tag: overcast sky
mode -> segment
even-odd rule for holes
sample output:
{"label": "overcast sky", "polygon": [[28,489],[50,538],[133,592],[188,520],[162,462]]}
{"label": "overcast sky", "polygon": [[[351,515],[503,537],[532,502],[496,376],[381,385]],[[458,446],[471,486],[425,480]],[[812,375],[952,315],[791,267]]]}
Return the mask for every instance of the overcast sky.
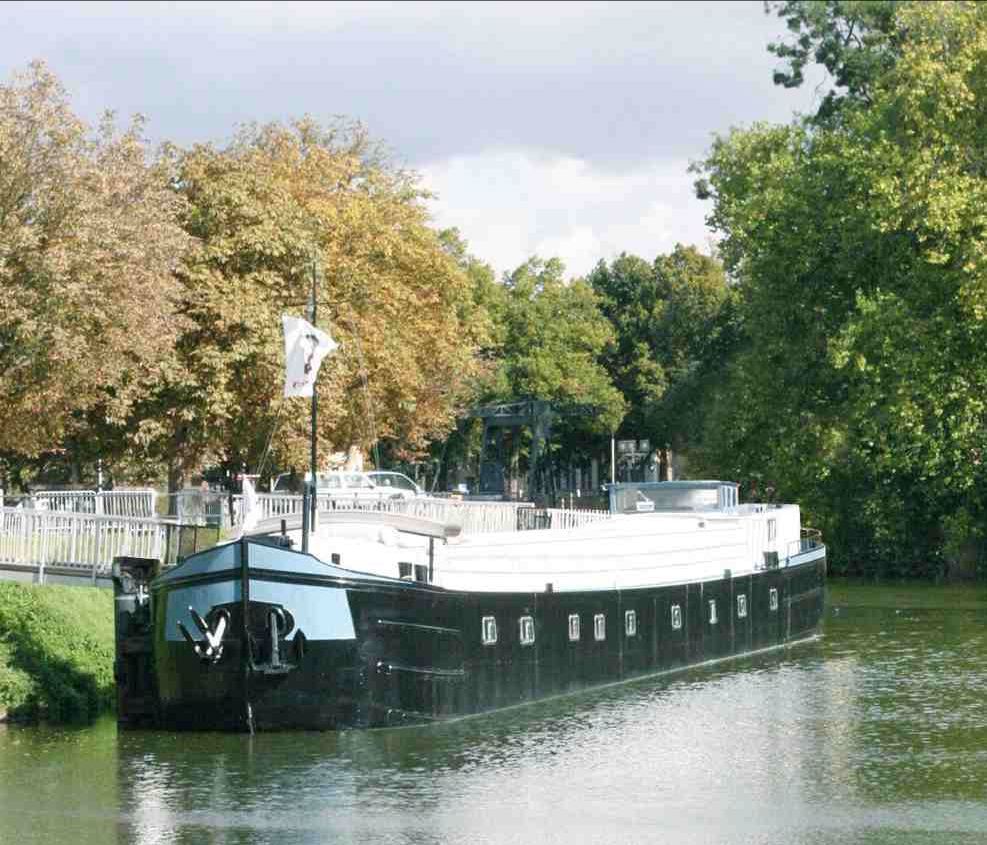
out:
{"label": "overcast sky", "polygon": [[688,163],[703,157],[715,133],[756,121],[788,122],[794,110],[808,110],[818,95],[811,84],[792,92],[773,85],[770,74],[777,63],[765,46],[785,33],[783,23],[752,2],[575,3],[14,3],[0,3],[0,67],[4,81],[34,58],[44,59],[68,88],[76,111],[92,121],[105,109],[147,115],[152,140],[225,142],[238,122],[284,120],[307,113],[325,120],[336,114],[359,119],[438,195],[431,208],[436,226],[458,226],[476,255],[506,272],[533,254],[562,257],[571,275],[588,272],[597,261],[627,251],[651,259],[682,241],[707,248],[706,205],[693,198]]}

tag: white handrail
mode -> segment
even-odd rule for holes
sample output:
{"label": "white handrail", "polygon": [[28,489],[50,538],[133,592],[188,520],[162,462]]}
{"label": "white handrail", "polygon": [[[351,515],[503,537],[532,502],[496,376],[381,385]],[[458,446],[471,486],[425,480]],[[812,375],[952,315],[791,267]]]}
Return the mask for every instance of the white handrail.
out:
{"label": "white handrail", "polygon": [[[545,527],[558,528],[572,528],[610,518],[609,512],[598,510],[549,509],[536,511],[530,503],[506,502],[479,502],[432,498],[372,500],[352,499],[321,494],[318,498],[319,512],[354,510],[398,513],[459,526],[463,534],[475,534],[518,531],[518,513],[524,511],[549,515]],[[301,513],[303,497],[298,495],[271,493],[257,495],[261,520],[273,519]],[[235,524],[242,521],[243,496],[234,496]]]}

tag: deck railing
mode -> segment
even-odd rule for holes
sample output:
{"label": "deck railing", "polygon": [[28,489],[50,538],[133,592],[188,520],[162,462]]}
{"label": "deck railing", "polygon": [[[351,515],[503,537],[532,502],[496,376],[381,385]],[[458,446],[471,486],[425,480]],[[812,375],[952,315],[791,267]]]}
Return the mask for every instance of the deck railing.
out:
{"label": "deck railing", "polygon": [[[318,509],[323,512],[346,510],[380,511],[405,514],[460,526],[463,534],[473,534],[548,528],[572,528],[609,518],[609,512],[603,511],[556,509],[537,509],[530,503],[508,502],[480,502],[433,498],[362,500],[320,495],[318,499]],[[265,519],[302,513],[302,496],[275,493],[271,494],[258,494],[259,518]],[[238,525],[242,519],[243,499],[237,495],[234,506],[235,521]]]}
{"label": "deck railing", "polygon": [[[92,580],[109,575],[115,556],[155,557],[166,566],[174,565],[180,558],[219,542],[223,529],[218,525],[191,524],[165,519],[107,515],[90,512],[72,512],[57,508],[94,506],[98,498],[82,496],[52,496],[56,509],[20,508],[0,508],[0,568],[34,570],[42,582],[48,570],[90,575]],[[559,509],[536,509],[529,503],[476,502],[431,498],[375,502],[343,500],[319,496],[320,511],[365,510],[399,513],[460,526],[464,535],[525,530],[572,528],[609,518],[608,512]],[[302,497],[283,494],[259,494],[262,519],[301,513]],[[238,521],[242,511],[242,497],[236,497],[233,509]]]}
{"label": "deck railing", "polygon": [[794,556],[823,546],[821,530],[810,528],[801,528],[799,540],[793,541],[788,544],[787,555],[790,558]]}

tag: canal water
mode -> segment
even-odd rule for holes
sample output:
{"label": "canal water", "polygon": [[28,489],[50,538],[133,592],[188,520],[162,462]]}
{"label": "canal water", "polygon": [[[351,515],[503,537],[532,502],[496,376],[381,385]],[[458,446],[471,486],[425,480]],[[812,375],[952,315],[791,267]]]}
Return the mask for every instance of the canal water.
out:
{"label": "canal water", "polygon": [[987,610],[958,591],[924,590],[883,591],[863,588],[831,596],[822,639],[769,656],[653,679],[426,729],[256,736],[118,731],[112,719],[82,729],[0,727],[0,843],[35,843],[389,843],[409,845],[452,843],[669,843],[673,845],[905,845],[987,843]]}

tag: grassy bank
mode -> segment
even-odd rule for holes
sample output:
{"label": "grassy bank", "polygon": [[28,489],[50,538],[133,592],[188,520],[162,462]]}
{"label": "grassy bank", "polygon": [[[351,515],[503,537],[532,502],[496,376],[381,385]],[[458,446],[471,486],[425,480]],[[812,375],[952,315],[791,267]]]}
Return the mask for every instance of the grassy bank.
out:
{"label": "grassy bank", "polygon": [[927,609],[950,608],[956,610],[987,610],[987,586],[982,584],[948,585],[938,585],[920,581],[874,583],[855,579],[832,578],[827,583],[827,603],[832,607],[854,607],[912,609]]}
{"label": "grassy bank", "polygon": [[0,713],[16,719],[44,718],[57,721],[85,721],[112,707],[114,695],[113,676],[113,596],[110,590],[93,588],[26,585],[0,582]]}

